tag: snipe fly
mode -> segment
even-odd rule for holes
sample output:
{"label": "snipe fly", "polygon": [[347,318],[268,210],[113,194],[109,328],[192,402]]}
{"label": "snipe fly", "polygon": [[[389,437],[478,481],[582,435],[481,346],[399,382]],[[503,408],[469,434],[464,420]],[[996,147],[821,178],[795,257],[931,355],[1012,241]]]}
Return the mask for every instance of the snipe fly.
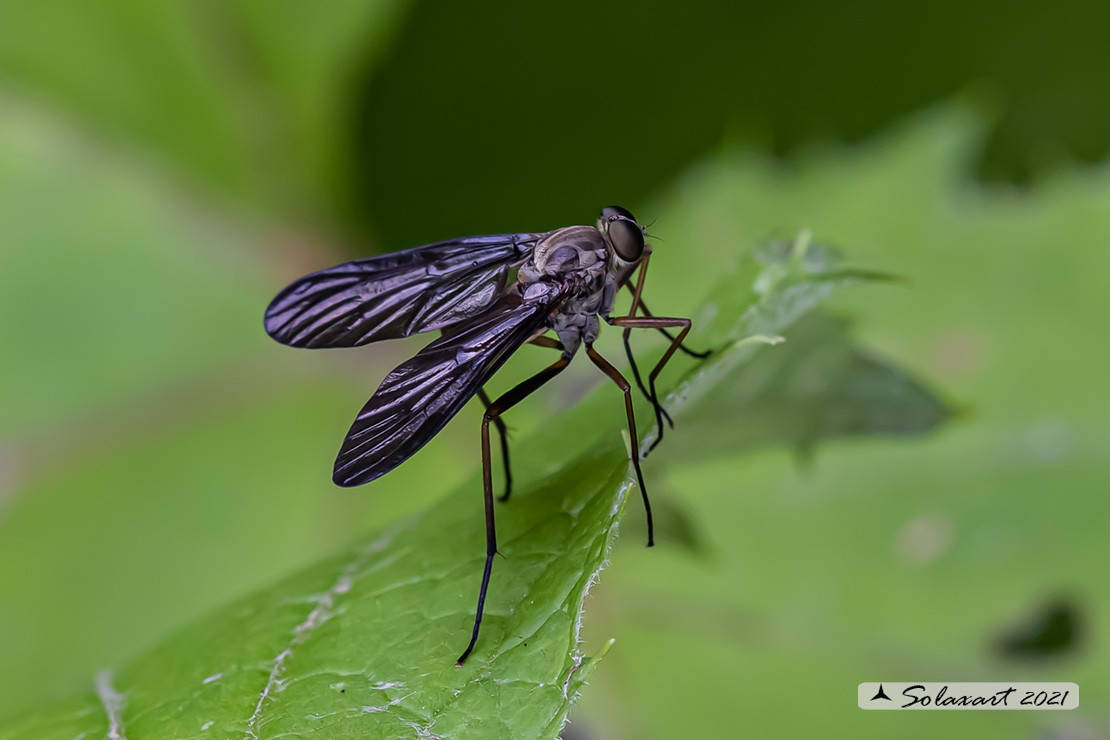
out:
{"label": "snipe fly", "polygon": [[[590,360],[624,392],[634,467],[648,518],[648,546],[653,544],[652,514],[642,475],[630,383],[593,348],[602,320],[624,329],[624,343],[639,389],[653,404],[661,440],[664,420],[671,422],[658,400],[654,381],[677,349],[702,358],[681,344],[692,324],[685,318],[654,317],[641,298],[651,250],[646,233],[628,210],[614,206],[604,208],[596,226],[570,226],[547,232],[488,235],[450,240],[342,264],[298,279],[280,292],[265,311],[265,331],[278,342],[306,349],[349,347],[440,329],[442,335],[387,375],[351,425],[334,464],[333,481],[340,486],[359,486],[390,472],[432,439],[475,394],[486,406],[481,433],[487,547],[485,564],[471,640],[457,662],[462,663],[476,645],[496,547],[489,425],[499,430],[506,482],[501,500],[508,500],[512,483],[503,413],[564,370],[583,343]],[[553,364],[492,401],[482,389],[512,353],[528,342],[562,352]],[[660,329],[672,342],[643,384],[632,355],[628,336],[633,328]],[[617,291],[626,286],[634,293],[628,316],[611,317]],[[634,288],[630,278],[639,269]]]}

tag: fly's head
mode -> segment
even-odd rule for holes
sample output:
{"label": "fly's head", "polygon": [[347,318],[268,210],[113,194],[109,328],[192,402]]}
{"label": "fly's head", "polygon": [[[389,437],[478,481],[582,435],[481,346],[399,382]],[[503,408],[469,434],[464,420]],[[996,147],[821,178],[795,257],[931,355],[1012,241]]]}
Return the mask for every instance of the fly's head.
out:
{"label": "fly's head", "polygon": [[632,264],[638,262],[643,255],[645,248],[645,229],[638,224],[634,216],[624,208],[617,206],[604,207],[598,222],[598,229],[611,247],[616,257],[624,264]]}

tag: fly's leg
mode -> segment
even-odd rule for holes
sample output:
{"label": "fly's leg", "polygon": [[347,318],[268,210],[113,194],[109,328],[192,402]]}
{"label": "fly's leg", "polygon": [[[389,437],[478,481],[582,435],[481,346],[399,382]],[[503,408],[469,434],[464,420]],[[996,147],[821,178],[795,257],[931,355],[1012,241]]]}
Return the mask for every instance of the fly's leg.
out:
{"label": "fly's leg", "polygon": [[623,342],[625,350],[633,376],[638,387],[643,396],[651,403],[656,412],[657,416],[661,415],[672,429],[674,426],[673,421],[666,409],[651,395],[645,386],[642,379],[634,356],[630,344],[630,338],[631,330],[626,328],[623,334]]}
{"label": "fly's leg", "polygon": [[[512,488],[512,477],[508,441],[508,430],[503,420],[498,416],[492,420],[498,431],[502,455],[505,480],[505,491],[497,500],[504,502],[509,499]],[[492,403],[484,388],[480,388],[477,394],[483,405],[488,410]]]}
{"label": "fly's leg", "polygon": [[[643,382],[631,348],[630,340],[631,330],[626,328],[623,334],[623,343],[634,379],[640,391],[652,404],[661,429],[663,417],[673,429],[673,421],[654,394],[649,393]],[[637,312],[642,306],[642,294],[652,250],[650,245],[645,245],[644,251],[638,266],[639,270],[635,287],[627,280],[631,273],[626,273],[622,278],[623,283],[633,292],[632,304],[629,311],[629,316],[635,316]]]}
{"label": "fly's leg", "polygon": [[681,345],[682,341],[690,330],[691,324],[690,319],[682,318],[656,317],[638,318],[629,316],[610,319],[611,323],[616,326],[625,327],[626,333],[633,328],[651,328],[655,329],[676,328],[682,327],[662,357],[649,375],[649,387],[651,396],[655,401],[656,419],[659,432],[645,456],[655,449],[663,437],[663,413],[661,405],[658,403],[655,382],[660,372]]}
{"label": "fly's leg", "polygon": [[653,546],[653,520],[651,508],[643,477],[640,463],[639,444],[634,415],[630,384],[619,372],[616,368],[603,358],[590,344],[586,348],[589,357],[597,367],[615,382],[624,394],[628,425],[631,438],[631,455],[646,512],[648,535],[647,547]]}
{"label": "fly's leg", "polygon": [[[695,359],[706,359],[712,354],[712,350],[708,350],[700,352],[687,348],[684,344],[680,344],[678,348],[685,354]],[[641,298],[639,302],[639,308],[644,317],[654,318],[654,314],[649,309]],[[669,341],[674,341],[674,336],[664,328],[658,328],[661,334],[666,337]],[[634,290],[630,284],[626,282],[626,286],[630,290]]]}
{"label": "fly's leg", "polygon": [[520,383],[488,405],[483,418],[481,430],[481,441],[483,472],[483,486],[486,527],[486,556],[473,630],[469,644],[456,662],[460,666],[471,653],[477,641],[494,558],[497,553],[496,536],[494,518],[494,505],[489,427],[502,413],[518,403],[561,372],[570,363],[570,358],[564,356],[534,376]]}
{"label": "fly's leg", "polygon": [[533,338],[528,342],[534,345],[547,348],[556,349],[563,352],[565,348],[562,342],[557,339],[542,334]]}
{"label": "fly's leg", "polygon": [[[505,491],[497,500],[506,503],[510,498],[512,487],[512,477],[508,441],[508,429],[503,420],[498,416],[492,420],[498,431],[503,462],[503,466],[506,484]],[[561,350],[565,349],[559,340],[542,335],[532,338],[529,343],[543,347]],[[485,408],[489,409],[492,403],[484,388],[480,388],[477,395]]]}

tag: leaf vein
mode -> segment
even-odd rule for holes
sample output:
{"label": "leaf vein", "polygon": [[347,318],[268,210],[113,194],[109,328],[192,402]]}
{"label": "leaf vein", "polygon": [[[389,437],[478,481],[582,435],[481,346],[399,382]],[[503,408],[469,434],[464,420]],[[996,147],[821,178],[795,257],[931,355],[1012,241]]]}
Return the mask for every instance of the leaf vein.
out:
{"label": "leaf vein", "polygon": [[357,550],[353,558],[342,570],[335,583],[315,600],[315,605],[303,622],[294,627],[289,641],[285,648],[272,659],[273,664],[266,683],[261,692],[251,715],[248,719],[244,740],[258,740],[264,706],[273,693],[280,689],[286,669],[286,661],[293,655],[293,648],[305,643],[317,628],[328,621],[334,615],[335,603],[339,596],[350,591],[355,575],[364,564],[365,560],[386,547],[391,537],[387,536]]}
{"label": "leaf vein", "polygon": [[105,736],[108,740],[127,740],[122,719],[122,713],[125,703],[125,696],[117,691],[113,685],[114,672],[106,670],[97,674],[95,681],[95,687],[108,719],[109,726]]}

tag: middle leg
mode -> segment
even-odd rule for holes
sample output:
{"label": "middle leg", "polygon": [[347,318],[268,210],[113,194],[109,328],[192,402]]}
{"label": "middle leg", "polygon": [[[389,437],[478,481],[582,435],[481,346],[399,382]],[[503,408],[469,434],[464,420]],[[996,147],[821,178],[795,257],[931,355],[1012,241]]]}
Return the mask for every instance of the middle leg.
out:
{"label": "middle leg", "polygon": [[648,547],[653,546],[653,519],[650,503],[644,482],[640,461],[638,434],[637,435],[630,385],[617,369],[602,357],[591,345],[586,345],[587,354],[594,364],[613,380],[623,392],[625,399],[626,412],[631,440],[631,455],[646,512],[648,532]]}
{"label": "middle leg", "polygon": [[671,344],[649,375],[649,384],[650,394],[655,408],[658,434],[645,456],[655,449],[663,437],[663,420],[664,412],[661,404],[658,399],[655,383],[656,379],[663,368],[682,344],[691,327],[691,319],[663,317],[640,318],[629,316],[610,319],[611,323],[616,326],[624,327],[626,334],[633,328],[650,328],[654,329],[677,328],[681,327],[680,332],[673,339]]}

